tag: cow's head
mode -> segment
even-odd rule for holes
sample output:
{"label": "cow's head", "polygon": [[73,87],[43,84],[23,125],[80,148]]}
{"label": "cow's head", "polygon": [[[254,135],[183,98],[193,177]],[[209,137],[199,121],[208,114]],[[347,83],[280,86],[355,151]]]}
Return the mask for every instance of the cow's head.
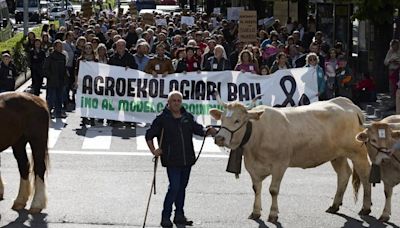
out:
{"label": "cow's head", "polygon": [[375,122],[370,125],[366,125],[366,129],[363,131],[357,134],[356,139],[357,141],[365,143],[368,147],[368,153],[372,162],[375,164],[380,165],[382,160],[390,158],[390,154],[393,152],[393,148],[398,140],[400,139],[400,131],[395,129],[400,127],[400,125],[396,124],[392,124]]}
{"label": "cow's head", "polygon": [[[246,130],[246,125],[249,120],[254,119],[258,120],[264,111],[262,110],[254,111],[256,110],[251,110],[250,111],[251,107],[247,107],[242,104],[238,102],[228,103],[224,103],[217,93],[217,99],[220,104],[224,107],[224,111],[216,109],[211,109],[209,112],[212,117],[216,120],[221,120],[221,128],[215,136],[215,143],[219,146],[223,146],[227,147],[231,149],[235,149],[239,147],[244,137]],[[257,97],[253,100],[252,104],[254,104],[256,99],[259,99]]]}

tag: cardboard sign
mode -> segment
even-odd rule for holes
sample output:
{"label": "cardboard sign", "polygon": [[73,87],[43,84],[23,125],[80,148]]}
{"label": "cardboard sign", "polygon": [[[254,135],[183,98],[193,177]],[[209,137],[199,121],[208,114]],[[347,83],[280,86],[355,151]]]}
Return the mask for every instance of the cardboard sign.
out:
{"label": "cardboard sign", "polygon": [[257,39],[257,15],[256,11],[241,11],[240,13],[239,28],[239,40],[246,43],[251,43],[256,41]]}
{"label": "cardboard sign", "polygon": [[227,8],[227,19],[230,20],[235,20],[235,21],[239,20],[240,16],[240,12],[243,11],[244,11],[244,7],[231,7]]}
{"label": "cardboard sign", "polygon": [[194,21],[194,17],[186,16],[182,16],[181,19],[181,24],[185,24],[189,26],[193,26],[195,24]]}
{"label": "cardboard sign", "polygon": [[142,20],[145,24],[154,25],[155,22],[154,15],[150,13],[146,13],[142,14]]}

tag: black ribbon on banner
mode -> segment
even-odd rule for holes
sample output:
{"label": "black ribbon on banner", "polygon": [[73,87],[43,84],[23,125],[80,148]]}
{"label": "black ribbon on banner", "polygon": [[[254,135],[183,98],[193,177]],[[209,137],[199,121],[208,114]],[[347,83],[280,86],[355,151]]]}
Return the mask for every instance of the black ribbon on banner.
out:
{"label": "black ribbon on banner", "polygon": [[[289,104],[293,107],[294,106],[296,106],[296,102],[293,99],[293,97],[295,93],[297,88],[297,84],[295,80],[291,75],[289,75],[282,77],[282,79],[280,81],[280,85],[282,89],[286,96],[286,97],[282,104],[277,104],[273,106],[276,107],[287,107],[288,103]],[[310,100],[306,94],[302,94],[302,95],[298,103],[298,106],[307,105],[311,104]],[[290,92],[286,85],[286,81],[290,82]]]}

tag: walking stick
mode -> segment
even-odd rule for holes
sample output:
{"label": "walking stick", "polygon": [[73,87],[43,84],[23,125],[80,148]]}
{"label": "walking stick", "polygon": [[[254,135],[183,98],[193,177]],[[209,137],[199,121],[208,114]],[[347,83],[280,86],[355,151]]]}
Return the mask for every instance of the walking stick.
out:
{"label": "walking stick", "polygon": [[[142,227],[145,228],[148,213],[151,197],[154,189],[154,196],[156,193],[156,174],[158,163],[158,157],[156,156],[155,155],[153,159],[154,165],[154,170],[152,184],[148,200],[145,215],[143,225]],[[161,147],[163,139],[164,128],[163,130],[162,128],[161,135],[159,145],[159,147]]]}

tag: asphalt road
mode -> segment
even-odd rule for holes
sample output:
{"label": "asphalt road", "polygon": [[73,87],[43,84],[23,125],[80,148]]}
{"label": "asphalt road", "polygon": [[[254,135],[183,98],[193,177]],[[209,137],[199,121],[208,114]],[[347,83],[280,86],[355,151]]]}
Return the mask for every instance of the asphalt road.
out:
{"label": "asphalt road", "polygon": [[[10,209],[18,190],[19,180],[16,162],[9,150],[2,153],[1,171],[3,179],[6,183],[5,190],[5,200],[0,202],[0,227],[60,227],[64,228],[77,227],[141,227],[152,180],[153,170],[152,156],[146,149],[143,137],[144,129],[96,126],[85,129],[79,126],[80,118],[74,113],[69,113],[68,119],[63,120],[54,120],[51,125],[49,142],[51,167],[47,177],[48,195],[48,207],[40,215],[32,216],[23,211],[18,213]],[[225,172],[227,160],[227,153],[214,145],[209,141],[201,158],[193,168],[190,182],[187,190],[186,215],[195,221],[194,227],[306,227],[398,227],[400,223],[400,191],[396,187],[393,195],[391,224],[381,224],[377,220],[385,204],[382,183],[373,188],[373,206],[371,216],[361,217],[356,214],[361,208],[361,202],[354,203],[351,186],[349,185],[339,214],[329,214],[324,212],[332,202],[336,187],[336,175],[329,163],[313,169],[288,169],[282,182],[279,198],[279,224],[272,224],[267,222],[270,204],[270,196],[268,190],[270,179],[265,180],[262,197],[263,209],[261,220],[255,221],[246,219],[252,210],[253,194],[248,173],[243,169],[239,179],[235,179],[234,175]],[[157,195],[153,195],[147,223],[148,227],[158,227],[161,217],[162,203],[167,187],[166,169],[159,167],[157,174]],[[196,140],[197,148],[200,140]]]}

